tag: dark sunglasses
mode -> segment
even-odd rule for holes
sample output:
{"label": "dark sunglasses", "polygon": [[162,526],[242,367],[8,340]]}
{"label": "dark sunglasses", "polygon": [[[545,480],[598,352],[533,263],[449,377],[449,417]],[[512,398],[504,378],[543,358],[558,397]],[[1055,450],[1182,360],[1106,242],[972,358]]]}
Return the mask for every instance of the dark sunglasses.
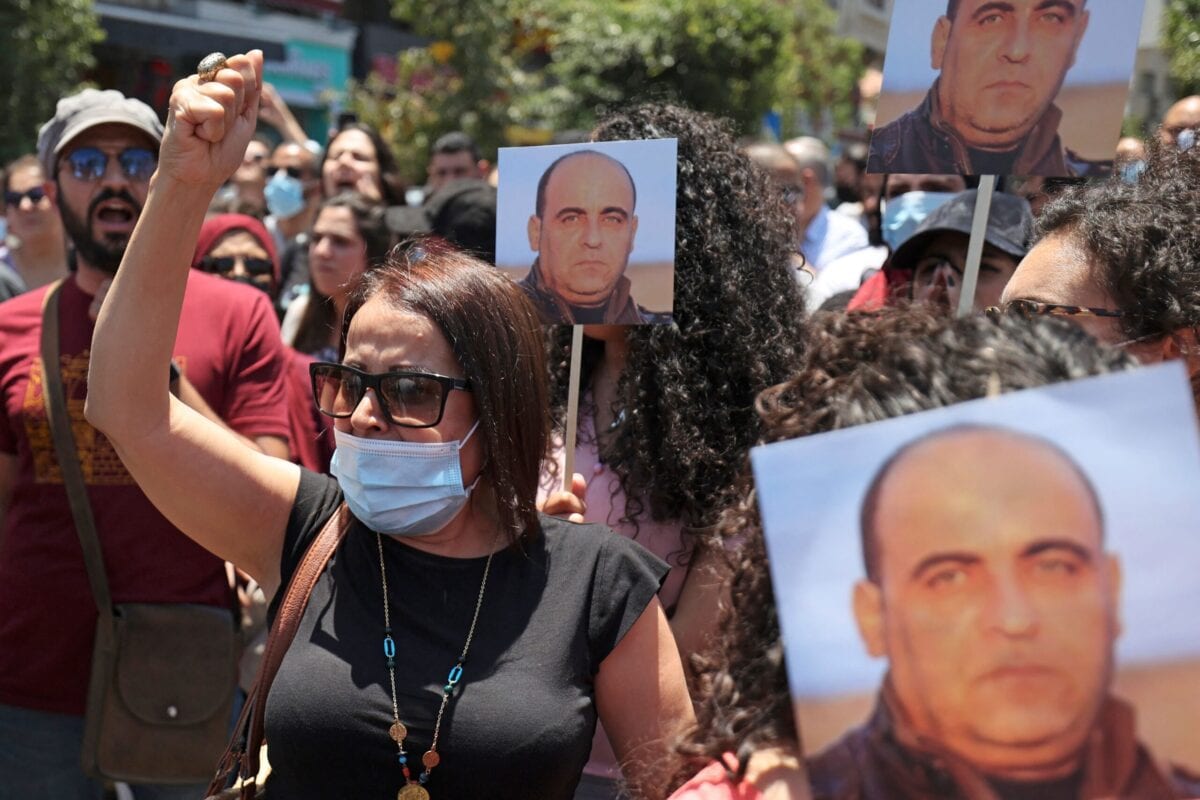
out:
{"label": "dark sunglasses", "polygon": [[350,366],[326,362],[317,362],[310,365],[313,393],[318,410],[323,414],[335,418],[347,418],[352,415],[368,389],[373,389],[383,412],[393,424],[404,427],[423,428],[436,426],[441,421],[450,390],[471,391],[469,381],[431,373],[411,371],[398,371],[382,373],[368,373]]}
{"label": "dark sunglasses", "polygon": [[238,261],[242,262],[244,270],[252,275],[273,274],[274,270],[273,262],[268,258],[246,257],[218,257],[206,256],[200,260],[200,266],[203,271],[221,274],[226,274],[233,271]]}
{"label": "dark sunglasses", "polygon": [[[102,178],[107,170],[110,155],[95,147],[82,147],[67,155],[64,162],[69,165],[75,179],[93,181]],[[131,180],[147,182],[156,168],[157,156],[151,149],[139,147],[130,147],[115,155],[125,176]]]}
{"label": "dark sunglasses", "polygon": [[1124,312],[1120,310],[1050,303],[1021,299],[1008,302],[1003,306],[993,306],[986,309],[986,313],[993,318],[1003,315],[1014,315],[1026,317],[1050,315],[1051,316],[1089,316],[1111,318],[1120,318],[1125,316]]}
{"label": "dark sunglasses", "polygon": [[18,192],[7,190],[3,193],[6,207],[18,207],[24,198],[28,198],[32,204],[36,205],[42,201],[46,196],[46,192],[42,187],[38,186],[30,189],[24,192]]}
{"label": "dark sunglasses", "polygon": [[283,171],[289,176],[295,179],[300,179],[303,177],[303,173],[301,169],[297,167],[271,167],[267,169],[267,177],[273,177],[279,172]]}

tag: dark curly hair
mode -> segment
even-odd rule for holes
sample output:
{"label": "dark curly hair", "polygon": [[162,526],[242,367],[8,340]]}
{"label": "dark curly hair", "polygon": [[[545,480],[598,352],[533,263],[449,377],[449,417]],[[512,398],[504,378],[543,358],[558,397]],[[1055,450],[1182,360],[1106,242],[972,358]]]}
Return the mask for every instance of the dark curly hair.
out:
{"label": "dark curly hair", "polygon": [[[629,356],[617,385],[617,409],[628,410],[603,458],[616,473],[627,498],[626,519],[635,522],[647,510],[654,520],[680,519],[685,527],[685,549],[696,543],[687,529],[711,526],[758,430],[752,402],[759,391],[784,379],[795,369],[805,338],[802,294],[788,265],[794,237],[791,218],[765,174],[739,152],[727,122],[676,106],[650,104],[617,113],[603,120],[593,134],[596,141],[678,138],[678,158],[674,322],[628,329]],[[568,380],[570,328],[561,328],[550,335],[551,392],[560,418],[565,405]],[[585,341],[582,386],[586,386],[603,352],[602,342]]]}
{"label": "dark curly hair", "polygon": [[1145,172],[1132,184],[1115,177],[1100,183],[1087,183],[1065,192],[1043,209],[1035,234],[1037,241],[1059,233],[1082,249],[1089,260],[1099,265],[1101,285],[1125,315],[1119,321],[1123,332],[1129,339],[1156,338],[1200,325],[1200,147],[1183,152],[1150,139]]}
{"label": "dark curly hair", "polygon": [[[980,316],[955,319],[913,307],[869,313],[819,315],[810,326],[808,351],[801,368],[791,379],[760,394],[757,405],[763,426],[762,442],[777,441],[839,429],[945,406],[999,392],[1018,390],[1135,367],[1136,361],[1125,352],[1102,346],[1078,328],[1056,318],[1025,319],[1006,317],[996,321]],[[742,474],[740,500],[724,511],[716,535],[742,544],[731,555],[730,605],[721,611],[722,641],[709,655],[694,658],[700,690],[697,725],[678,747],[686,762],[676,779],[683,780],[729,751],[737,756],[740,768],[733,779],[742,780],[750,755],[765,746],[798,741],[763,533],[749,472]]]}

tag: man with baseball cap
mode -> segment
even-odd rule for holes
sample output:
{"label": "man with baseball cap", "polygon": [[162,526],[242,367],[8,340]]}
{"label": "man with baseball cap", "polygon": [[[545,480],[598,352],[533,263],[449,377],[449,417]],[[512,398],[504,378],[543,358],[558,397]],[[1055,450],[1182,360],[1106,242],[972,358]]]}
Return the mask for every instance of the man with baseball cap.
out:
{"label": "man with baseball cap", "polygon": [[[958,306],[977,195],[977,190],[968,190],[958,194],[933,211],[893,253],[887,269],[909,275],[910,297],[914,302],[941,305],[952,311]],[[981,311],[996,304],[1009,280],[1027,251],[1033,220],[1029,204],[1021,197],[997,192],[993,197],[985,235],[985,242],[974,299],[974,309]]]}
{"label": "man with baseball cap", "polygon": [[[61,374],[68,414],[113,602],[204,604],[229,608],[231,593],[223,563],[186,538],[149,503],[106,438],[85,421],[83,410],[94,320],[110,280],[115,275],[149,192],[163,128],[152,108],[119,92],[87,90],[59,101],[55,116],[40,129],[37,152],[47,179],[56,185],[59,209],[73,252],[72,274],[59,284],[29,292],[0,305],[0,784],[11,796],[31,799],[101,798],[104,785],[82,772],[81,747],[97,611],[43,399],[46,376],[54,369]],[[194,270],[189,278],[175,348],[171,385],[188,405],[219,419],[251,445],[273,454],[286,455],[287,421],[282,347],[270,302],[260,291]],[[45,364],[40,355],[44,305],[58,306],[58,357]],[[202,796],[204,786],[132,786],[136,798],[193,798]]]}

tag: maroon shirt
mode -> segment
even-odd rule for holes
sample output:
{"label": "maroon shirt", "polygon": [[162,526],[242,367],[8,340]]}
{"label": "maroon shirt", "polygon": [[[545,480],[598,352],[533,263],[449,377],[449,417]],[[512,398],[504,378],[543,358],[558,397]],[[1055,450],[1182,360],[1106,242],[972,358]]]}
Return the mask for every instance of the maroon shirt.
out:
{"label": "maroon shirt", "polygon": [[[42,302],[47,289],[39,289],[0,305],[0,451],[18,456],[18,474],[0,535],[0,704],[72,714],[84,712],[97,612],[44,410],[40,341]],[[93,324],[87,312],[92,300],[70,277],[60,295],[60,340],[61,368],[69,413],[100,539],[113,602],[184,602],[229,606],[230,594],[222,562],[176,530],[151,504],[125,469],[108,439],[86,422],[83,412]],[[288,437],[283,350],[269,300],[255,289],[191,271],[173,355],[180,369],[219,416],[242,435]]]}

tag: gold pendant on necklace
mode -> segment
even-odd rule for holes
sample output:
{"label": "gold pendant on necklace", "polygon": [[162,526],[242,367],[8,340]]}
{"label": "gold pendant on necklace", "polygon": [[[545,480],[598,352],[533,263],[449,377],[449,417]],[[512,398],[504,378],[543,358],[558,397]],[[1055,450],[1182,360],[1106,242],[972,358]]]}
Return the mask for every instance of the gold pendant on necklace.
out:
{"label": "gold pendant on necklace", "polygon": [[400,789],[397,796],[397,800],[429,800],[430,796],[428,792],[420,785],[416,783],[409,783]]}
{"label": "gold pendant on necklace", "polygon": [[403,742],[407,735],[407,730],[403,723],[397,721],[390,727],[389,732],[390,737],[398,744]]}

